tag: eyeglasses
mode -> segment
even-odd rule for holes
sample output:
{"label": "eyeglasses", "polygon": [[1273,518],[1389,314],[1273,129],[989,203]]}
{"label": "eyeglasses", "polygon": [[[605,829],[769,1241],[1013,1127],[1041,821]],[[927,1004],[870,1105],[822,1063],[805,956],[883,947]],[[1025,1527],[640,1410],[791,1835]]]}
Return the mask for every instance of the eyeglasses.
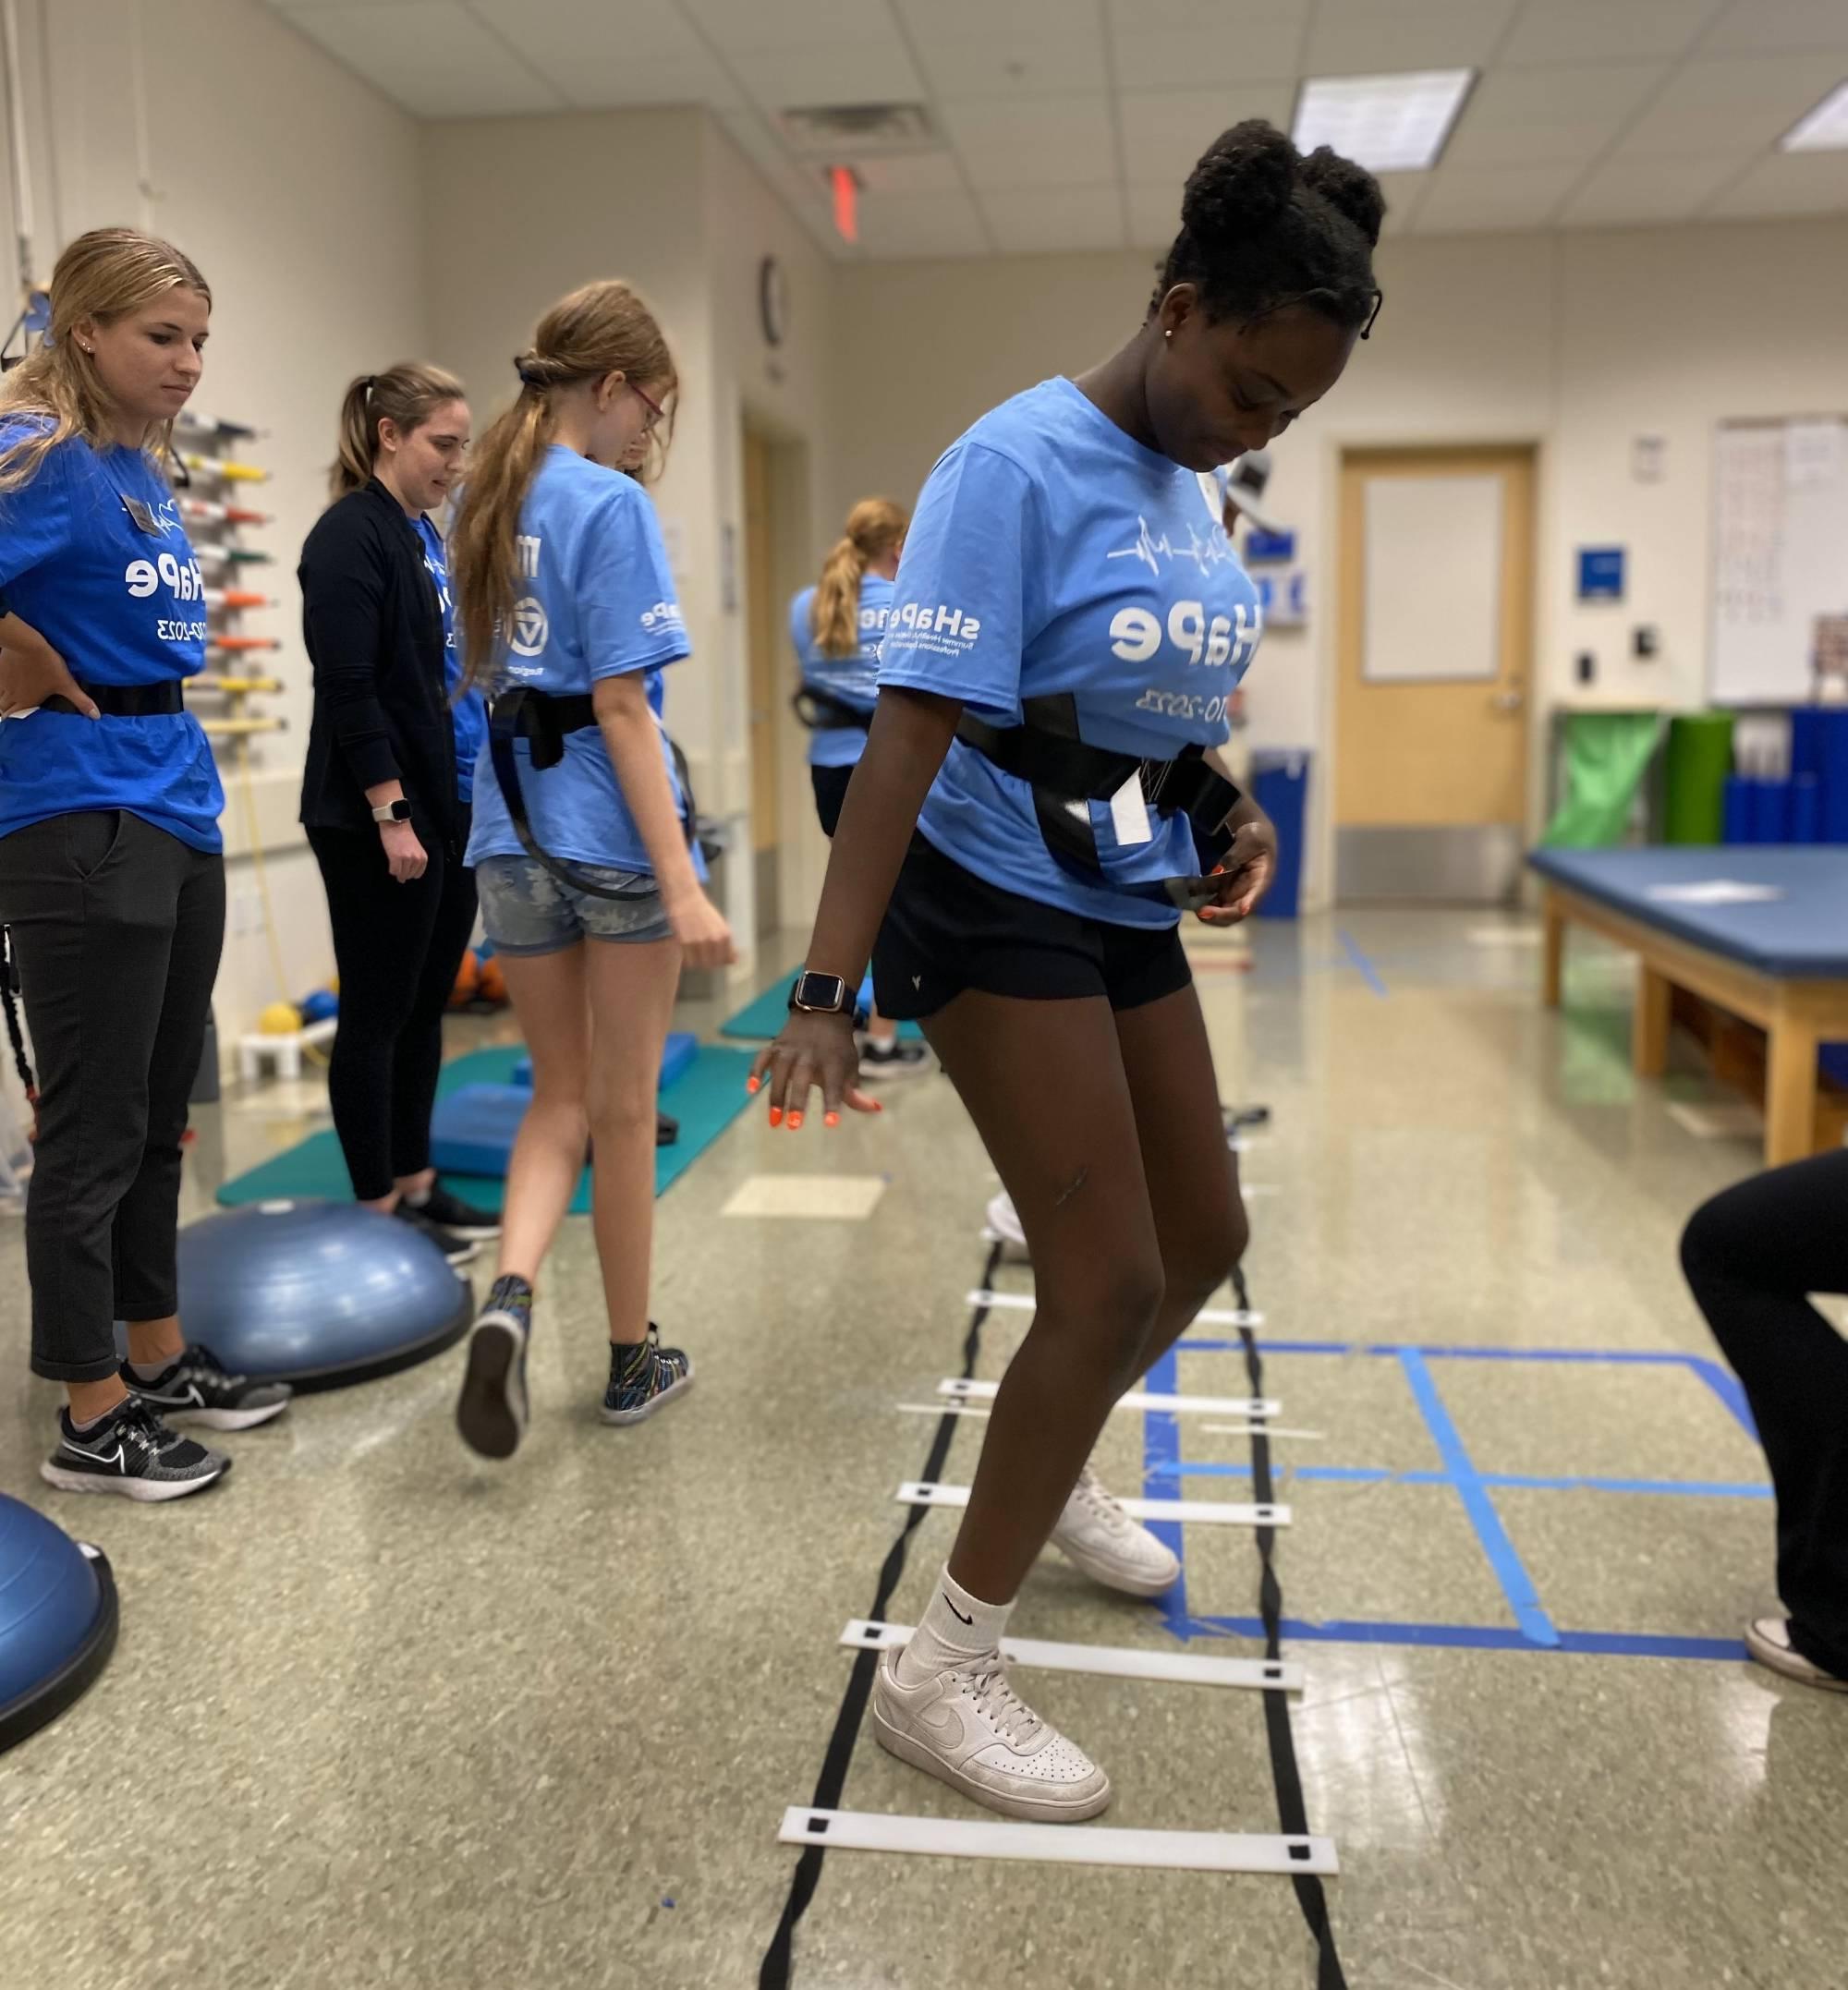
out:
{"label": "eyeglasses", "polygon": [[664,408],[636,383],[630,381],[629,386],[647,409],[648,414],[644,426],[645,431],[652,431],[664,418]]}

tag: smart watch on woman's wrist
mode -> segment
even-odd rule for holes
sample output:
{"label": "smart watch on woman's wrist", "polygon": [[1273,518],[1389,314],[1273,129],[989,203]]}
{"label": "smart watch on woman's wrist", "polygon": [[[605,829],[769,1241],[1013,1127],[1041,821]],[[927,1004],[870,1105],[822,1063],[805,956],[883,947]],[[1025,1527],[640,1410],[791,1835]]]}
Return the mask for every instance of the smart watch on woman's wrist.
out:
{"label": "smart watch on woman's wrist", "polygon": [[382,824],[410,821],[411,816],[411,806],[407,798],[400,797],[391,802],[372,807],[371,814],[374,820]]}
{"label": "smart watch on woman's wrist", "polygon": [[857,1006],[857,992],[842,977],[805,969],[796,978],[787,1005],[792,1013],[852,1015]]}

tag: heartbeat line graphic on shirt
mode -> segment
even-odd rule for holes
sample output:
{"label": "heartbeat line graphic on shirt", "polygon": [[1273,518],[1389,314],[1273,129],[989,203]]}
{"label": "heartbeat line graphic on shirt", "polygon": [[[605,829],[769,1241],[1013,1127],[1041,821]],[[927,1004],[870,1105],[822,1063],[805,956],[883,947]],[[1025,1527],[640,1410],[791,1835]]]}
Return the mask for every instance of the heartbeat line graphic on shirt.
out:
{"label": "heartbeat line graphic on shirt", "polygon": [[1109,552],[1107,559],[1133,557],[1146,564],[1159,578],[1164,562],[1191,562],[1203,576],[1214,566],[1234,560],[1233,550],[1222,530],[1203,537],[1193,526],[1188,526],[1186,544],[1176,544],[1165,532],[1158,538],[1151,535],[1145,516],[1138,516],[1138,533],[1134,544]]}

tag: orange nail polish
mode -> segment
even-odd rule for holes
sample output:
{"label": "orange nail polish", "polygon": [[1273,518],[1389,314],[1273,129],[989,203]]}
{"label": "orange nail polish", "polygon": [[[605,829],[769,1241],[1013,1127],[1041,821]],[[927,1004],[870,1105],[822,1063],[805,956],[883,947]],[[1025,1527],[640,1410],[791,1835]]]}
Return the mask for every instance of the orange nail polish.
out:
{"label": "orange nail polish", "polygon": [[747,1079],[747,1090],[748,1095],[755,1095],[760,1087],[761,1080],[755,1074]]}
{"label": "orange nail polish", "polygon": [[838,1111],[830,1111],[825,1115],[824,1125],[830,1128],[836,1127],[841,1120]]}
{"label": "orange nail polish", "polygon": [[780,1125],[783,1118],[782,1110],[772,1106],[769,1111],[769,1122],[772,1129]]}
{"label": "orange nail polish", "polygon": [[803,1114],[799,1111],[796,1111],[789,1114],[788,1122],[790,1130],[798,1130],[803,1122]]}

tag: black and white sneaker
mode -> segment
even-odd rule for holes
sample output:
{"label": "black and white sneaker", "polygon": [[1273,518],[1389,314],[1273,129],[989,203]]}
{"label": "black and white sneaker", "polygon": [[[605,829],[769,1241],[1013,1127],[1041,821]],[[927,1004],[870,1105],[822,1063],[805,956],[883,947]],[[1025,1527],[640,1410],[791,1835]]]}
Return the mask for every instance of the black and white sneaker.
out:
{"label": "black and white sneaker", "polygon": [[394,1207],[393,1216],[435,1243],[452,1267],[467,1264],[479,1254],[480,1241],[453,1232],[428,1216],[424,1209],[413,1207],[402,1200]]}
{"label": "black and white sneaker", "polygon": [[464,1380],[456,1410],[456,1425],[465,1442],[479,1454],[492,1459],[508,1459],[517,1448],[530,1417],[526,1371],[533,1297],[532,1287],[521,1277],[507,1275],[496,1280],[470,1331]]}
{"label": "black and white sneaker", "polygon": [[868,1039],[859,1052],[859,1074],[864,1083],[876,1084],[886,1080],[924,1075],[931,1067],[931,1055],[927,1045],[918,1041],[895,1037],[885,1044]]}
{"label": "black and white sneaker", "polygon": [[228,1474],[232,1461],[166,1427],[147,1402],[131,1396],[103,1423],[79,1434],[73,1427],[67,1409],[59,1413],[60,1442],[41,1469],[42,1477],[53,1486],[70,1492],[119,1494],[141,1502],[169,1501],[204,1489]]}
{"label": "black and white sneaker", "polygon": [[497,1238],[501,1233],[501,1217],[496,1213],[470,1205],[449,1192],[439,1183],[431,1188],[423,1200],[414,1206],[417,1214],[456,1237],[480,1242]]}
{"label": "black and white sneaker", "polygon": [[156,1380],[142,1380],[127,1363],[121,1367],[121,1377],[131,1392],[167,1424],[198,1423],[218,1430],[244,1430],[264,1424],[285,1413],[292,1399],[292,1389],[286,1383],[256,1380],[229,1372],[209,1348],[194,1343]]}

